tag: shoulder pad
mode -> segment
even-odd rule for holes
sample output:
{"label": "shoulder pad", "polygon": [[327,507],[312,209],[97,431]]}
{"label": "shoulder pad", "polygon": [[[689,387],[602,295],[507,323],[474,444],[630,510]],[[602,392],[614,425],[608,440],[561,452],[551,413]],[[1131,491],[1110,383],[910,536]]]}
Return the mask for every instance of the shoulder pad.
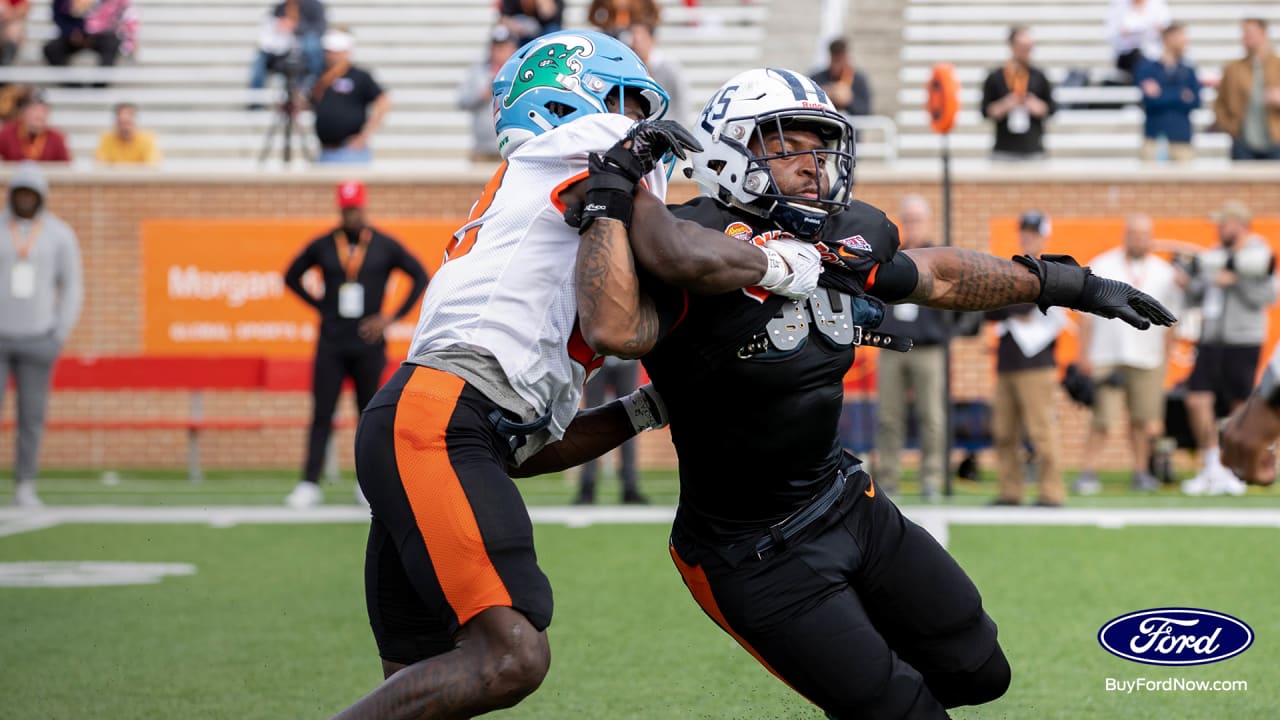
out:
{"label": "shoulder pad", "polygon": [[699,196],[681,204],[668,206],[674,216],[678,218],[695,222],[705,227],[718,230],[726,229],[733,223],[733,219],[724,206],[712,198],[704,196]]}

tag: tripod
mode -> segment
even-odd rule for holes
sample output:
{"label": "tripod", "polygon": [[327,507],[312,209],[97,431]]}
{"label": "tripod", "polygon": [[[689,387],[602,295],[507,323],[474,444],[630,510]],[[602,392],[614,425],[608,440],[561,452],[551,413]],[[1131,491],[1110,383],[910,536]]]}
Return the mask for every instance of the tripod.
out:
{"label": "tripod", "polygon": [[283,98],[276,110],[275,115],[265,134],[263,146],[258,158],[259,165],[263,165],[271,154],[276,135],[282,136],[282,159],[286,166],[292,162],[294,138],[296,134],[300,155],[309,160],[314,160],[314,156],[307,144],[304,134],[298,126],[298,114],[306,104],[299,101],[298,78],[303,70],[301,62],[290,62],[294,58],[290,57],[285,60],[280,71],[285,80]]}

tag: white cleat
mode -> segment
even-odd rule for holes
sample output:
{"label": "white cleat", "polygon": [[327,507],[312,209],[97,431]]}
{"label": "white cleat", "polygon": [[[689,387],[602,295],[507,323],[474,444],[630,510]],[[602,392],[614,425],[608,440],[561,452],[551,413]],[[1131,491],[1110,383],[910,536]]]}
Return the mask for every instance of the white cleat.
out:
{"label": "white cleat", "polygon": [[33,509],[43,508],[44,504],[35,491],[35,486],[33,482],[23,482],[15,484],[13,504],[18,507]]}
{"label": "white cleat", "polygon": [[314,507],[323,503],[323,494],[318,484],[301,481],[285,499],[285,506],[296,509],[304,509]]}
{"label": "white cleat", "polygon": [[1203,471],[1192,478],[1182,481],[1181,490],[1183,494],[1194,496],[1200,496],[1209,494],[1211,486],[1211,478],[1207,471]]}
{"label": "white cleat", "polygon": [[1245,494],[1247,490],[1247,484],[1234,475],[1231,471],[1225,468],[1215,468],[1211,475],[1210,493],[1216,495],[1223,495],[1240,496]]}

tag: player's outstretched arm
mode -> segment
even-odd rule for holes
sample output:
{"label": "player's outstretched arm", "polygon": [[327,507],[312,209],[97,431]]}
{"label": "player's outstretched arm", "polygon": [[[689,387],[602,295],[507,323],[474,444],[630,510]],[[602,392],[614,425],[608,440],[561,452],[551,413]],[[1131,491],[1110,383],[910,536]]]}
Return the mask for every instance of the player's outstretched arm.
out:
{"label": "player's outstretched arm", "polygon": [[769,268],[769,258],[755,246],[693,222],[675,217],[657,197],[641,189],[636,195],[631,233],[631,245],[638,265],[663,282],[701,294],[718,294],[760,284]]}
{"label": "player's outstretched arm", "polygon": [[966,311],[990,310],[1021,303],[1035,303],[1044,310],[1051,306],[1060,306],[1087,312],[1107,318],[1119,318],[1141,330],[1153,324],[1168,326],[1176,322],[1176,317],[1155,299],[1122,282],[1098,277],[1066,255],[1047,255],[1037,258],[1025,255],[1006,260],[984,253],[957,248],[924,248],[903,251],[916,265],[918,276],[916,288],[904,301],[946,309]]}
{"label": "player's outstretched arm", "polygon": [[569,425],[562,439],[547,446],[518,466],[509,467],[511,477],[529,477],[567,469],[597,458],[612,450],[644,430],[661,428],[666,425],[666,411],[661,399],[650,385],[646,384],[624,397],[594,408],[579,411]]}

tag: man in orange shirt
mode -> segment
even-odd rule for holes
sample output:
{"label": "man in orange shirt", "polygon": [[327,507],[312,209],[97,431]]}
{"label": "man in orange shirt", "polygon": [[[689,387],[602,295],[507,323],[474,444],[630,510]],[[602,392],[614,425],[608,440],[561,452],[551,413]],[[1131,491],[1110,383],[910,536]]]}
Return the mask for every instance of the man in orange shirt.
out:
{"label": "man in orange shirt", "polygon": [[137,129],[137,106],[128,102],[117,104],[114,109],[115,127],[102,134],[95,154],[97,162],[107,164],[143,164],[154,165],[160,163],[161,155],[152,132]]}
{"label": "man in orange shirt", "polygon": [[33,95],[21,108],[17,118],[0,127],[0,158],[7,162],[30,160],[41,162],[70,162],[70,156],[63,133],[48,126],[49,105],[38,95]]}

